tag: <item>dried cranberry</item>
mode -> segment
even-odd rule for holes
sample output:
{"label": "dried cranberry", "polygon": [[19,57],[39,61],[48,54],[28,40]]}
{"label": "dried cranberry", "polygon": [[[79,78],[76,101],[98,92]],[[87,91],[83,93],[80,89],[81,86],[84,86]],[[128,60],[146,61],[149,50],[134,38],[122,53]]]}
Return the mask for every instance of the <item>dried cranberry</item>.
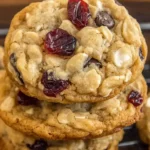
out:
{"label": "dried cranberry", "polygon": [[143,53],[141,47],[139,50],[139,55],[141,60],[145,60],[144,59]]}
{"label": "dried cranberry", "polygon": [[61,92],[66,89],[69,85],[69,81],[65,80],[56,79],[54,76],[54,74],[52,72],[48,73],[49,72],[44,72],[43,76],[42,77],[41,82],[44,86],[44,94],[48,96],[52,96],[54,97]]}
{"label": "dried cranberry", "polygon": [[46,150],[48,147],[47,141],[46,143],[44,140],[36,140],[34,144],[33,145],[27,144],[27,147],[31,150]]}
{"label": "dried cranberry", "polygon": [[49,53],[56,54],[63,56],[69,56],[73,54],[75,50],[76,46],[76,38],[69,34],[67,31],[66,31],[58,28],[50,32],[46,35],[45,44],[44,42],[45,48],[46,49],[47,49]]}
{"label": "dried cranberry", "polygon": [[107,13],[109,12],[103,11],[99,11],[95,20],[96,25],[99,26],[106,26],[110,29],[114,27],[115,23],[115,22],[111,15],[109,14]]}
{"label": "dried cranberry", "polygon": [[97,60],[93,58],[89,60],[84,66],[84,68],[85,68],[91,65],[91,64],[95,64],[98,68],[102,68],[102,63]]}
{"label": "dried cranberry", "polygon": [[29,97],[21,92],[19,92],[17,96],[17,100],[18,104],[26,106],[33,105],[37,105],[38,101],[36,98],[30,97]]}
{"label": "dried cranberry", "polygon": [[139,92],[135,91],[131,91],[128,96],[128,101],[134,105],[136,107],[142,104],[143,100],[143,98]]}
{"label": "dried cranberry", "polygon": [[22,83],[20,84],[24,84],[24,82],[21,74],[18,70],[16,66],[17,59],[15,54],[13,52],[10,56],[10,62],[14,69],[20,82]]}
{"label": "dried cranberry", "polygon": [[90,12],[88,4],[82,0],[69,0],[68,5],[68,16],[70,21],[78,28],[82,28],[88,25],[88,21],[91,15]]}

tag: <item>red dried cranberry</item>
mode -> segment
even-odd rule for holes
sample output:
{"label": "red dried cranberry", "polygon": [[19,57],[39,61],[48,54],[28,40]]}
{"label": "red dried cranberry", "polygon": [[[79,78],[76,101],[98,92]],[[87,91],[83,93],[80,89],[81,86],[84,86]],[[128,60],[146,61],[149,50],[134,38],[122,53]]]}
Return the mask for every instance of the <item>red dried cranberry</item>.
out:
{"label": "red dried cranberry", "polygon": [[95,22],[97,26],[106,26],[110,29],[114,27],[115,26],[115,22],[111,15],[106,11],[99,11],[96,18],[95,17]]}
{"label": "red dried cranberry", "polygon": [[143,98],[139,92],[135,91],[131,91],[128,96],[128,101],[134,105],[136,107],[141,105],[143,101]]}
{"label": "red dried cranberry", "polygon": [[44,86],[44,93],[45,95],[54,97],[58,94],[62,92],[64,90],[69,86],[69,81],[65,80],[60,80],[59,78],[59,80],[55,78],[52,72],[48,73],[49,72],[44,72],[43,76],[42,77],[41,82]]}
{"label": "red dried cranberry", "polygon": [[84,68],[85,68],[91,65],[91,64],[95,64],[98,68],[102,68],[102,63],[97,60],[93,58],[89,60],[84,66]]}
{"label": "red dried cranberry", "polygon": [[37,105],[38,101],[36,98],[30,97],[29,97],[21,92],[19,92],[17,96],[17,100],[18,104],[26,106],[33,105]]}
{"label": "red dried cranberry", "polygon": [[68,16],[70,21],[78,28],[82,28],[88,25],[88,21],[91,15],[90,13],[88,4],[82,0],[69,0],[68,5]]}
{"label": "red dried cranberry", "polygon": [[47,141],[46,143],[44,140],[36,140],[34,144],[33,145],[27,144],[27,147],[31,150],[46,150],[48,147]]}
{"label": "red dried cranberry", "polygon": [[73,54],[75,50],[76,46],[76,38],[69,34],[67,31],[66,31],[58,28],[50,32],[46,35],[45,44],[44,42],[45,48],[46,49],[47,49],[49,53],[55,54],[63,56],[69,56]]}

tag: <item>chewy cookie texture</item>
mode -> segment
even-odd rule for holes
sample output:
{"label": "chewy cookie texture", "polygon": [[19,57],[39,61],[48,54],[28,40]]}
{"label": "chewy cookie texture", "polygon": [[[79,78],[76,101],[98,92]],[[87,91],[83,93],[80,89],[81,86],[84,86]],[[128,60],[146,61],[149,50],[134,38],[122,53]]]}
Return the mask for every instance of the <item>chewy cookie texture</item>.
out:
{"label": "chewy cookie texture", "polygon": [[99,138],[91,140],[85,140],[63,141],[45,141],[40,139],[36,139],[32,137],[27,136],[9,127],[1,120],[0,121],[0,125],[1,123],[0,130],[0,146],[4,147],[3,148],[3,150],[107,150],[117,150],[118,144],[122,139],[123,135],[123,131],[121,131],[112,135],[106,136],[108,137]]}
{"label": "chewy cookie texture", "polygon": [[[109,100],[101,102],[95,103],[82,103],[66,104],[52,103],[45,101],[40,101],[37,99],[27,96],[20,92],[18,88],[10,82],[7,76],[5,71],[3,71],[0,80],[0,117],[10,126],[27,134],[40,137],[46,139],[56,140],[89,138],[105,136],[120,130],[124,127],[132,124],[139,120],[142,114],[141,110],[144,103],[146,99],[147,90],[146,83],[141,75],[135,82],[130,85],[121,93],[115,97]],[[4,84],[7,82],[9,84]]]}
{"label": "chewy cookie texture", "polygon": [[83,102],[98,102],[103,100],[107,100],[114,97],[139,76],[142,71],[147,55],[147,47],[139,25],[128,13],[124,6],[120,5],[117,1],[113,0],[48,0],[41,2],[31,4],[16,15],[12,21],[5,43],[5,65],[10,77],[13,79],[22,92],[30,96],[43,100],[62,103]]}
{"label": "chewy cookie texture", "polygon": [[[123,134],[122,128],[131,125],[140,119],[143,114],[143,106],[146,102],[147,98],[147,86],[141,73],[144,67],[147,55],[147,46],[139,25],[135,19],[131,17],[125,7],[120,4],[117,0],[46,0],[41,2],[33,3],[28,6],[16,14],[13,19],[7,36],[5,42],[5,51],[0,49],[0,119],[0,146],[5,150],[102,150],[117,150],[118,144],[121,141]],[[139,127],[146,133],[148,129],[139,123]],[[3,63],[3,52],[4,57],[5,71]],[[149,105],[148,101],[145,107]],[[148,140],[148,136],[144,137]]]}

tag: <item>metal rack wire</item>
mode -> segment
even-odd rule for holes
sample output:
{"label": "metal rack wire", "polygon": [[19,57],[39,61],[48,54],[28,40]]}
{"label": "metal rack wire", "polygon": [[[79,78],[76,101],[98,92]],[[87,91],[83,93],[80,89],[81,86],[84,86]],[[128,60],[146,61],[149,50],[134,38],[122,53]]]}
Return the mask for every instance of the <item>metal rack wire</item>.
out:
{"label": "metal rack wire", "polygon": [[119,145],[119,150],[148,150],[148,145],[145,144],[140,140],[137,129],[135,125],[133,125],[124,129],[125,131],[124,139],[123,140]]}

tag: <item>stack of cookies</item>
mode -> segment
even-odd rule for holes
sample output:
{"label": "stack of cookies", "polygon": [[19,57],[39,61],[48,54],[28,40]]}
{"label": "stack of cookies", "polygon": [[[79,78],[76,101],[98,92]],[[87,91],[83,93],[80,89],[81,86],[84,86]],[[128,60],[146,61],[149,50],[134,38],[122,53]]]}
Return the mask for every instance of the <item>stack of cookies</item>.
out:
{"label": "stack of cookies", "polygon": [[146,100],[147,92],[147,87],[144,79],[141,74],[147,57],[147,46],[139,25],[135,19],[131,17],[125,7],[115,0],[48,0],[31,4],[18,13],[13,19],[5,43],[5,51],[4,58],[5,70],[0,70],[0,108],[1,126],[0,130],[1,138],[1,145],[7,150],[25,150],[115,150],[123,134],[122,129],[138,121],[142,115],[142,107]]}
{"label": "stack of cookies", "polygon": [[142,141],[150,146],[150,92],[148,95],[148,99],[145,105],[143,110],[144,112],[144,117],[138,122],[137,123],[137,128],[138,126],[140,136]]}

